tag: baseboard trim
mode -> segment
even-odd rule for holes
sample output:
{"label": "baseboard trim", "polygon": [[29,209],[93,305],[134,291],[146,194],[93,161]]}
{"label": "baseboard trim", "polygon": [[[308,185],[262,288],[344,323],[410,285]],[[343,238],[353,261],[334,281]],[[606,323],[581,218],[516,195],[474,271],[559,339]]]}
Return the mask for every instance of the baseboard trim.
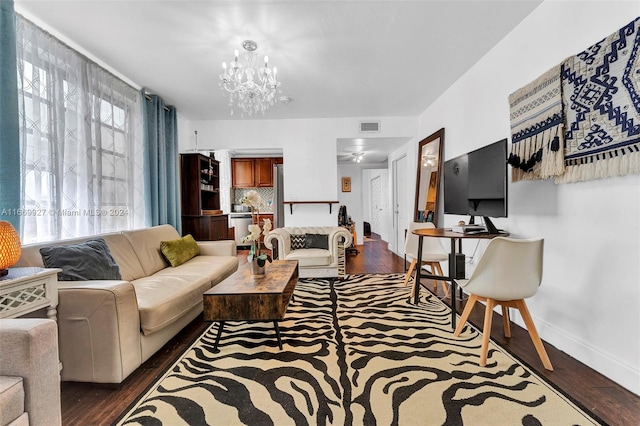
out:
{"label": "baseboard trim", "polygon": [[[636,395],[640,396],[640,372],[637,368],[618,358],[613,354],[604,351],[591,345],[583,340],[535,317],[533,318],[541,338],[545,341],[579,361],[600,373]],[[525,328],[524,324],[520,316],[517,312],[512,312],[512,321],[516,322],[521,327]]]}

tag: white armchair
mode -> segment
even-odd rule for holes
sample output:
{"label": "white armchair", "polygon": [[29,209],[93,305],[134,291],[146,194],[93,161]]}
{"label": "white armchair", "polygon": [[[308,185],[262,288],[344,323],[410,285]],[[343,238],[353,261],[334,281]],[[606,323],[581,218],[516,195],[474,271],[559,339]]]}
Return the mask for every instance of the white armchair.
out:
{"label": "white armchair", "polygon": [[267,248],[272,250],[276,247],[277,253],[277,258],[288,260],[298,260],[299,277],[334,278],[338,277],[342,278],[345,274],[345,247],[351,244],[352,240],[351,232],[346,228],[334,226],[326,227],[285,227],[272,230],[264,239],[264,243]]}

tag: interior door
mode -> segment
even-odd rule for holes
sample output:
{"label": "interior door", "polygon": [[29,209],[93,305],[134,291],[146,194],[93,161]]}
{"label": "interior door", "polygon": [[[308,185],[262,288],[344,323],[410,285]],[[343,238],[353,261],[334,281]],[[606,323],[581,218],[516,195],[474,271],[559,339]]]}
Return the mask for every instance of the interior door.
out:
{"label": "interior door", "polygon": [[407,201],[409,198],[407,169],[408,169],[408,160],[406,155],[393,161],[393,171],[394,175],[393,182],[393,208],[394,219],[393,223],[394,233],[394,247],[397,254],[404,254],[405,229],[408,227],[410,215],[409,214],[410,210],[407,205]]}
{"label": "interior door", "polygon": [[382,196],[382,180],[380,175],[377,175],[370,180],[371,196],[371,221],[372,219],[371,228],[372,232],[376,233],[382,236],[384,234],[384,230],[382,224],[383,203]]}

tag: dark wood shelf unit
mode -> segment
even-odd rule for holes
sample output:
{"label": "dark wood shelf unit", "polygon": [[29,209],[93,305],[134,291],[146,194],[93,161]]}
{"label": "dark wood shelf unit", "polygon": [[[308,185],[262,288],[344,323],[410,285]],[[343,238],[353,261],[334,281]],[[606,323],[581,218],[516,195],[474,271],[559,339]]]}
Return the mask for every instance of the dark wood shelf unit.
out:
{"label": "dark wood shelf unit", "polygon": [[214,215],[205,213],[220,211],[219,162],[211,157],[196,153],[180,154],[181,188],[181,199],[182,231],[184,235],[190,234],[197,240],[219,240],[228,238],[228,215]]}

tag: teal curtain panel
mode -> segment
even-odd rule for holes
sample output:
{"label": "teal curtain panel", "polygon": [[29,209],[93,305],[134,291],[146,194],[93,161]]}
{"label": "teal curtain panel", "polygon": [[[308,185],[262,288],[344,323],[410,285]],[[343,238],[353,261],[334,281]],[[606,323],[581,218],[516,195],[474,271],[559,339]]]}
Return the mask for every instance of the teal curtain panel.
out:
{"label": "teal curtain panel", "polygon": [[0,152],[0,220],[9,220],[16,229],[20,231],[20,217],[18,213],[20,206],[20,155],[19,132],[18,95],[16,55],[16,31],[14,7],[14,0],[2,0],[0,4],[0,94]]}
{"label": "teal curtain panel", "polygon": [[146,217],[147,226],[152,226],[164,224],[171,224],[181,233],[181,228],[178,183],[177,113],[174,107],[165,105],[162,99],[156,95],[149,95],[145,93],[143,88],[143,118],[144,162]]}

